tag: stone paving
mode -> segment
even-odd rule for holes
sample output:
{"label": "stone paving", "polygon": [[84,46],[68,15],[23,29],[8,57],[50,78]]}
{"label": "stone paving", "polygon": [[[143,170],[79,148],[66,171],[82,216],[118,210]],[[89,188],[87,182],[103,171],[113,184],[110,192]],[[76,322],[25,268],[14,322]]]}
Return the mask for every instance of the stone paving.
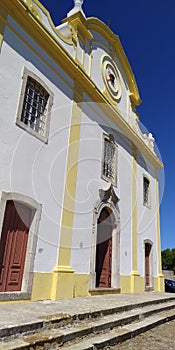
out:
{"label": "stone paving", "polygon": [[125,342],[112,347],[108,347],[106,350],[108,349],[113,350],[167,350],[175,350],[175,320],[173,320],[173,321],[165,323],[135,337],[130,340],[125,341]]}
{"label": "stone paving", "polygon": [[95,311],[108,309],[131,304],[135,304],[143,302],[148,301],[159,299],[170,298],[170,299],[175,297],[174,294],[167,293],[145,292],[146,293],[134,294],[116,294],[96,296],[78,297],[79,298],[60,300],[55,301],[45,300],[47,301],[13,303],[6,304],[0,303],[0,329],[11,326],[22,325],[28,323],[35,322],[47,318],[51,316],[58,316],[62,314],[76,315],[82,313]]}

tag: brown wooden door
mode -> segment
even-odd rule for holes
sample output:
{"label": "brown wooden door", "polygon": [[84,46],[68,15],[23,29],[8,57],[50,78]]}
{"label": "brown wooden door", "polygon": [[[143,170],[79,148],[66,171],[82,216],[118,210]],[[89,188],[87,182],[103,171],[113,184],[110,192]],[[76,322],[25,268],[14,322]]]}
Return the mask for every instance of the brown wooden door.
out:
{"label": "brown wooden door", "polygon": [[97,236],[96,257],[96,287],[100,287],[107,288],[111,287],[111,274],[112,252],[112,226],[110,220],[108,211],[105,209],[103,209],[99,218],[97,228]]}
{"label": "brown wooden door", "polygon": [[146,243],[145,246],[145,273],[146,287],[150,286],[150,257],[151,245],[148,243]]}
{"label": "brown wooden door", "polygon": [[24,267],[26,252],[28,237],[29,228],[31,223],[31,218],[32,210],[29,208],[16,202],[8,201],[6,207],[1,237],[0,242],[0,292],[15,291],[20,291],[21,289]]}

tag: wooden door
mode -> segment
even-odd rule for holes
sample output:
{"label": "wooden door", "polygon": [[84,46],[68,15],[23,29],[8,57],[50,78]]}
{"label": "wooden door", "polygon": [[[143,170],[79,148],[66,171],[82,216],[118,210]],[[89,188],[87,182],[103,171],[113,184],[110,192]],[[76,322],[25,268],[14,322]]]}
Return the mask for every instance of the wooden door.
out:
{"label": "wooden door", "polygon": [[32,210],[29,208],[16,202],[8,201],[6,207],[1,237],[0,242],[0,292],[15,291],[20,291],[21,289],[24,268],[28,237],[28,234],[31,222]]}
{"label": "wooden door", "polygon": [[150,259],[151,245],[148,243],[146,243],[145,246],[145,277],[146,287],[150,286]]}
{"label": "wooden door", "polygon": [[112,253],[112,227],[109,215],[109,212],[105,209],[103,209],[99,218],[97,228],[97,236],[96,257],[96,287],[100,287],[107,288],[111,287],[111,275]]}

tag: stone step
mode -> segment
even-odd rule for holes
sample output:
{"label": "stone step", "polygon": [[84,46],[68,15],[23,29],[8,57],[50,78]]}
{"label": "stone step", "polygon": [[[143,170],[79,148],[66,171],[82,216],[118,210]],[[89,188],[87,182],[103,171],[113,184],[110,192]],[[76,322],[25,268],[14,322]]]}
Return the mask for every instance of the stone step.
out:
{"label": "stone step", "polygon": [[[43,349],[45,344],[57,344],[57,346],[76,341],[81,338],[86,337],[90,337],[94,339],[94,334],[100,333],[104,336],[103,332],[113,335],[113,331],[110,330],[114,328],[117,333],[120,329],[116,327],[122,327],[127,325],[127,329],[132,324],[138,324],[140,328],[141,325],[145,320],[161,316],[164,323],[164,318],[169,317],[171,312],[172,318],[175,318],[175,301],[170,301],[165,303],[159,304],[147,305],[141,308],[137,304],[137,308],[130,311],[124,311],[120,313],[116,313],[104,316],[97,318],[85,319],[80,322],[75,319],[73,323],[65,324],[67,325],[62,324],[59,328],[53,328],[54,324],[50,324],[53,326],[40,330],[36,333],[25,335],[20,335],[20,339],[16,337],[12,339],[6,337],[3,341],[0,342],[0,349],[6,350],[23,349]],[[89,350],[93,344],[91,344],[88,339],[85,343],[85,347],[90,345]],[[166,313],[166,317],[164,316]]]}
{"label": "stone step", "polygon": [[112,346],[116,344],[121,343],[139,334],[155,327],[159,325],[172,320],[175,319],[175,314],[174,310],[163,312],[155,316],[151,316],[141,321],[130,324],[126,326],[120,327],[107,332],[106,334],[102,333],[96,336],[94,336],[89,339],[82,340],[74,344],[69,344],[71,345],[66,344],[60,348],[61,347],[56,347],[51,349],[55,350],[59,348],[63,350],[96,350],[105,348],[109,346]]}
{"label": "stone step", "polygon": [[69,315],[65,313],[49,315],[45,317],[39,317],[41,321],[26,322],[24,316],[23,318],[19,318],[18,325],[9,325],[0,327],[0,338],[7,338],[14,335],[15,336],[18,334],[25,334],[29,333],[40,332],[46,329],[52,328],[59,328],[65,325],[73,324],[76,321],[81,321],[90,319],[91,320],[96,319],[100,317],[105,316],[116,314],[120,314],[123,312],[128,312],[137,309],[141,309],[147,307],[153,309],[153,310],[160,307],[166,306],[170,308],[175,306],[172,305],[175,301],[175,297],[173,296],[166,297],[158,299],[145,301],[141,302],[131,303],[124,305],[112,307],[105,308],[101,308],[93,310],[78,312],[74,314]]}

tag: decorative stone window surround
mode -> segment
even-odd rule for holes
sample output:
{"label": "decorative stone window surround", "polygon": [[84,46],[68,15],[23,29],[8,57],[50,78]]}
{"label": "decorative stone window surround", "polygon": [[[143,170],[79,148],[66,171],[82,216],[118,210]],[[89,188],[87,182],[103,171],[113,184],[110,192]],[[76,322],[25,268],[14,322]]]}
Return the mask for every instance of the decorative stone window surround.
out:
{"label": "decorative stone window surround", "polygon": [[[151,208],[151,186],[150,179],[145,175],[143,175],[143,205],[147,207],[147,208]],[[145,186],[147,183],[147,189]],[[146,192],[147,190],[147,194]],[[147,196],[147,200],[146,198]]]}
{"label": "decorative stone window surround", "polygon": [[[23,76],[22,79],[23,79],[18,108],[17,114],[16,125],[17,125],[25,130],[42,141],[46,143],[48,143],[49,130],[51,114],[51,110],[53,103],[53,94],[46,84],[35,74],[27,69],[28,68],[24,68]],[[48,95],[48,99],[47,103],[45,107],[46,112],[44,126],[44,130],[43,135],[39,134],[39,132],[35,130],[29,125],[26,124],[21,120],[25,96],[26,88],[28,81],[29,77],[41,86],[45,91]]]}
{"label": "decorative stone window surround", "polygon": [[[118,148],[114,140],[114,138],[112,134],[103,134],[103,139],[102,158],[102,171],[101,175],[104,180],[111,183],[113,186],[117,186],[117,152]],[[107,152],[107,147],[105,150],[105,141],[106,143],[106,147],[108,142],[112,146],[114,151],[114,155],[110,160],[108,159],[105,160],[107,154],[104,153]],[[106,173],[105,167],[105,163],[107,160],[107,166],[108,164],[110,168],[108,172],[113,174],[108,176]],[[111,148],[111,152],[112,154],[112,150]]]}

